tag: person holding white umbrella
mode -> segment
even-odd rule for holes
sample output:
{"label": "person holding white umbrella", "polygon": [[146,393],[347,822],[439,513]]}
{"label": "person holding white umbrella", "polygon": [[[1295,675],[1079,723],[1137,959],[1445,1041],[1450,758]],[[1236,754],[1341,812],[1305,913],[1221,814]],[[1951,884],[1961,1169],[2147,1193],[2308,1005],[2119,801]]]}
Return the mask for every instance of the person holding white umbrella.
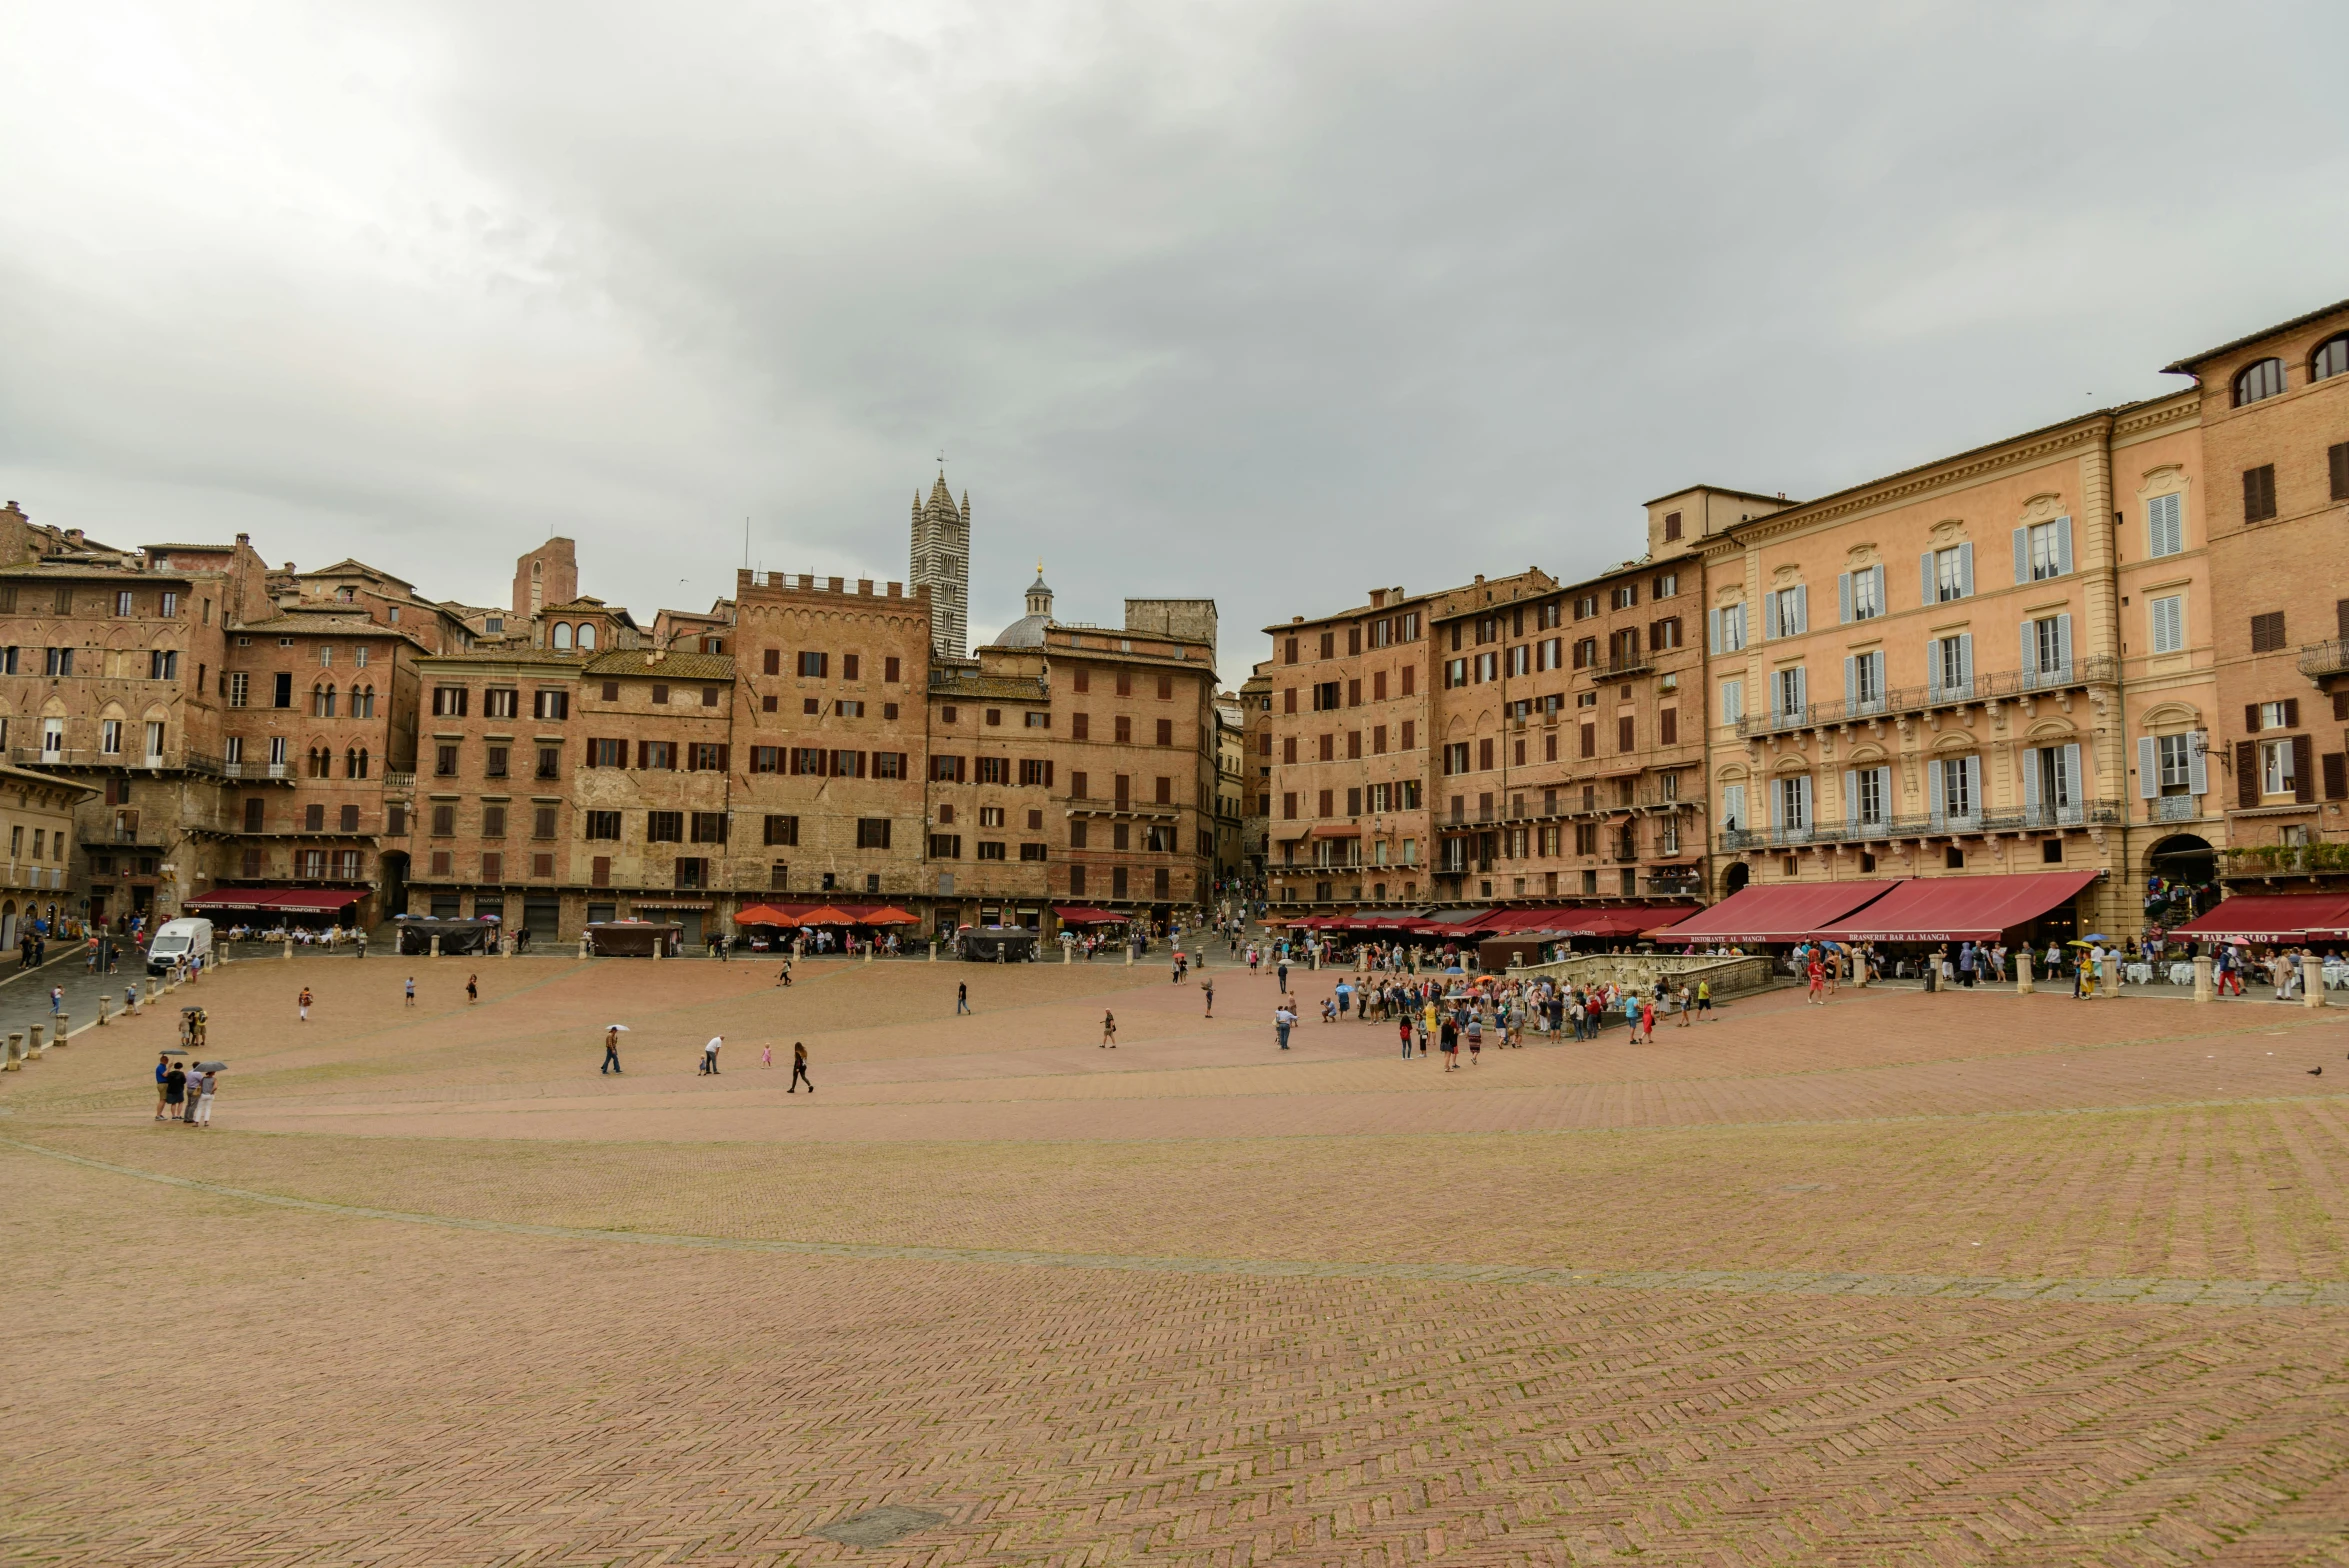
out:
{"label": "person holding white umbrella", "polygon": [[605,1040],[605,1056],[598,1075],[622,1072],[618,1054],[618,1035],[628,1031],[628,1026],[616,1024],[608,1025]]}

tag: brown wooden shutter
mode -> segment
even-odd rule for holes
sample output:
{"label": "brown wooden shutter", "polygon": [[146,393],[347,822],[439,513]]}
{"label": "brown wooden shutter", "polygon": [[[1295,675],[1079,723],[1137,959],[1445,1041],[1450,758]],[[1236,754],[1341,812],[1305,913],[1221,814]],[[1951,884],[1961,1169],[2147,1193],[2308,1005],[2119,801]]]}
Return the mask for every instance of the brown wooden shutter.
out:
{"label": "brown wooden shutter", "polygon": [[2260,801],[2260,780],[2258,774],[2258,750],[2256,742],[2240,741],[2235,746],[2235,764],[2238,808],[2249,809],[2257,807]]}
{"label": "brown wooden shutter", "polygon": [[718,769],[722,772],[730,771],[730,743],[718,743]]}
{"label": "brown wooden shutter", "polygon": [[2316,780],[2312,737],[2302,734],[2291,738],[2294,767],[2294,799],[2300,803],[2312,803],[2315,799]]}
{"label": "brown wooden shutter", "polygon": [[2324,754],[2321,760],[2324,798],[2331,802],[2349,798],[2349,755],[2336,752]]}
{"label": "brown wooden shutter", "polygon": [[[2349,443],[2331,445],[2328,450],[2331,484],[2331,498],[2335,500],[2349,500]],[[2349,638],[2349,630],[2342,635]]]}
{"label": "brown wooden shutter", "polygon": [[780,675],[781,649],[770,647],[764,650],[763,659],[763,671],[768,676]]}
{"label": "brown wooden shutter", "polygon": [[2339,721],[2349,721],[2349,687],[2332,693],[2332,717]]}
{"label": "brown wooden shutter", "polygon": [[650,767],[650,741],[639,740],[637,754],[637,769],[642,770]]}
{"label": "brown wooden shutter", "polygon": [[2336,609],[2337,637],[2344,641],[2349,641],[2349,599],[2336,601]]}
{"label": "brown wooden shutter", "polygon": [[2245,729],[2247,733],[2256,734],[2260,732],[2260,708],[2258,703],[2247,703],[2245,707]]}
{"label": "brown wooden shutter", "polygon": [[2297,697],[2284,699],[2283,727],[2288,729],[2297,727],[2299,722]]}

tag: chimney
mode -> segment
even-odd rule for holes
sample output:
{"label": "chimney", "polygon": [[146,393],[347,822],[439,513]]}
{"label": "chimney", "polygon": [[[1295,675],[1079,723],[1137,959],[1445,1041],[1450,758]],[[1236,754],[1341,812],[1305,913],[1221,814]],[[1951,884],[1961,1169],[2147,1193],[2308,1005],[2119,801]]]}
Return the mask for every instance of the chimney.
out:
{"label": "chimney", "polygon": [[1369,594],[1369,606],[1373,609],[1383,608],[1385,603],[1386,590],[1382,588],[1373,588]]}

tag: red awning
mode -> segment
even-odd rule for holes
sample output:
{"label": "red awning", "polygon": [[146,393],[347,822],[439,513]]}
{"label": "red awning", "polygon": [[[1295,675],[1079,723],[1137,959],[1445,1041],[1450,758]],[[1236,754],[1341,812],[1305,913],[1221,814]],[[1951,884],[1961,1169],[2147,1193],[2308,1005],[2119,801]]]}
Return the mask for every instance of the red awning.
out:
{"label": "red awning", "polygon": [[1601,908],[1588,911],[1589,920],[1578,932],[1595,937],[1610,938],[1639,935],[1694,912],[1693,905],[1649,905]]}
{"label": "red awning", "polygon": [[1322,839],[1357,838],[1361,836],[1361,828],[1354,824],[1330,824],[1314,826],[1308,833],[1309,838]]}
{"label": "red awning", "polygon": [[1128,917],[1097,908],[1085,906],[1053,906],[1052,912],[1063,924],[1084,925],[1121,922]]}
{"label": "red awning", "polygon": [[1693,942],[1703,944],[1797,942],[1827,924],[1844,919],[1900,885],[1892,881],[1857,881],[1853,882],[1785,883],[1750,886],[1676,924],[1650,928],[1646,934],[1661,943]]}
{"label": "red awning", "polygon": [[1840,941],[1941,941],[1986,940],[2023,925],[2069,901],[2102,874],[2096,871],[2057,873],[1928,877],[1909,879],[1861,911],[1822,925],[1809,934]]}
{"label": "red awning", "polygon": [[348,907],[367,895],[368,889],[339,890],[319,889],[217,889],[211,893],[188,901],[187,907],[192,909],[232,911],[330,912]]}
{"label": "red awning", "polygon": [[2349,894],[2339,891],[2290,894],[2245,894],[2225,898],[2216,908],[2171,933],[2176,937],[2206,940],[2231,937],[2267,942],[2297,942],[2309,939],[2329,940],[2341,936],[2349,927]]}

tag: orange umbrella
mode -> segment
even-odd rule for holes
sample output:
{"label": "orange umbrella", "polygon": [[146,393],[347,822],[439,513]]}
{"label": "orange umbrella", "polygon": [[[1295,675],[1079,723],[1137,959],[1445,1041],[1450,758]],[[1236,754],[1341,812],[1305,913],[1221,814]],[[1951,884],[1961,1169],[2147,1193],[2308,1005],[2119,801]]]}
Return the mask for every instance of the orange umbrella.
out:
{"label": "orange umbrella", "polygon": [[762,904],[742,910],[733,917],[735,922],[740,925],[788,926],[794,923],[792,917],[775,907]]}
{"label": "orange umbrella", "polygon": [[918,924],[917,917],[893,905],[863,916],[862,923],[877,926],[908,924]]}
{"label": "orange umbrella", "polygon": [[856,923],[852,916],[830,906],[823,906],[803,912],[795,922],[802,926],[839,925],[851,925]]}

